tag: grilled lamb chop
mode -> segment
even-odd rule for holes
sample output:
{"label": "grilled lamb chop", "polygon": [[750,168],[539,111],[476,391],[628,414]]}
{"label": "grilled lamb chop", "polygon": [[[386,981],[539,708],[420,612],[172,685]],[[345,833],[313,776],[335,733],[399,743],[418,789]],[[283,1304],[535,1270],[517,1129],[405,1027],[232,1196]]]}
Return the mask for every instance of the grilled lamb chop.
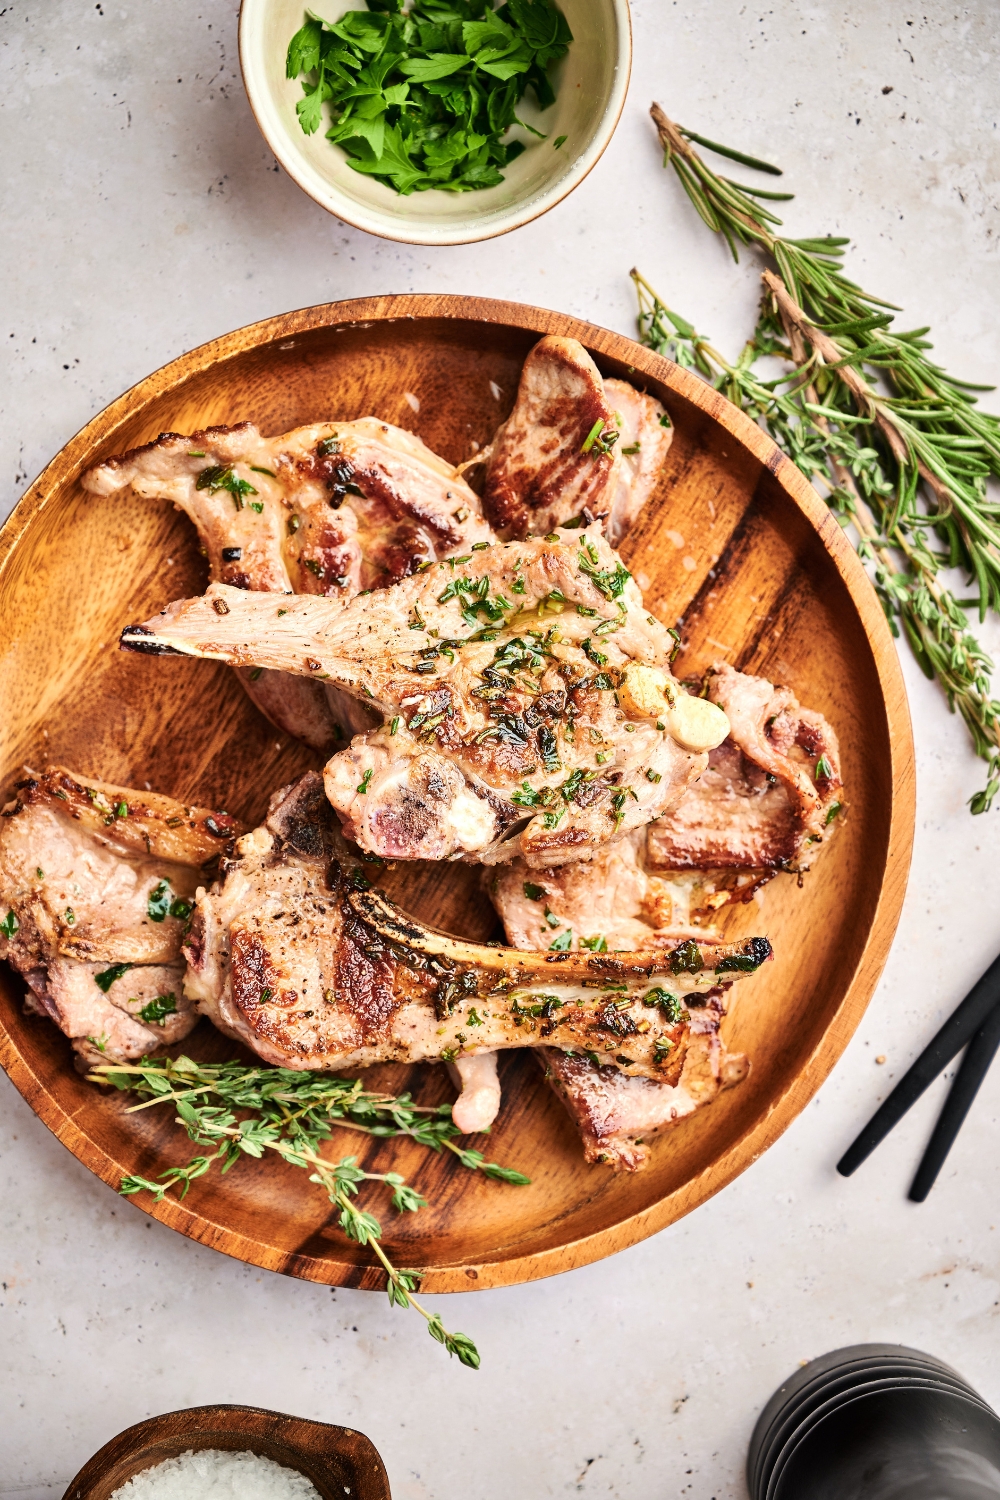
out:
{"label": "grilled lamb chop", "polygon": [[[545,1046],[586,1052],[631,1075],[675,1083],[682,1077],[693,1025],[691,1008],[710,1003],[729,980],[755,971],[771,954],[765,938],[713,949],[688,942],[674,949],[620,954],[532,954],[473,944],[421,927],[371,889],[343,847],[314,772],[274,796],[265,824],[239,840],[211,891],[200,890],[185,952],[189,962],[186,993],[224,1031],[243,1042],[268,1062],[291,1068],[338,1071],[386,1062],[457,1061],[504,1048]],[[654,982],[667,975],[670,993]]]}
{"label": "grilled lamb chop", "polygon": [[[804,871],[840,805],[841,789],[837,737],[821,715],[801,708],[792,695],[768,682],[717,664],[708,682],[710,696],[723,706],[733,726],[729,738],[710,753],[708,767],[665,816],[587,863],[548,870],[535,883],[521,861],[490,874],[488,888],[514,946],[541,949],[568,938],[571,946],[643,947],[648,942],[676,942],[690,933],[704,943],[718,939],[716,930],[693,925],[731,901],[745,901],[781,868]],[[677,1087],[634,1080],[580,1058],[535,1054],[582,1136],[587,1160],[609,1163],[615,1171],[640,1169],[649,1154],[642,1142],[746,1075],[746,1060],[726,1052],[717,1033],[724,1009],[715,1003],[699,1012],[682,1077]]]}
{"label": "grilled lamb chop", "polygon": [[607,1165],[616,1173],[642,1170],[649,1160],[649,1141],[748,1076],[749,1064],[744,1055],[727,1052],[718,1032],[724,1011],[714,1000],[691,1014],[691,1025],[683,1065],[674,1084],[626,1075],[613,1067],[595,1065],[589,1058],[540,1047],[534,1055],[550,1086],[564,1104],[582,1140],[586,1162]]}
{"label": "grilled lamb chop", "polygon": [[183,805],[173,799],[84,778],[57,766],[17,783],[16,798],[3,809],[0,838],[0,952],[23,976],[29,986],[27,1009],[50,1017],[70,1039],[83,1062],[134,1059],[188,1034],[199,1018],[184,994],[181,936],[205,862],[212,860],[239,829],[226,815]]}
{"label": "grilled lamb chop", "polygon": [[762,678],[739,673],[725,664],[715,664],[707,680],[708,696],[724,710],[731,725],[730,737],[710,752],[708,766],[692,789],[649,828],[647,854],[650,868],[677,870],[715,869],[721,866],[759,871],[762,879],[779,870],[798,872],[808,869],[843,805],[837,736],[821,714],[802,708],[791,692]]}
{"label": "grilled lamb chop", "polygon": [[661,404],[621,381],[604,381],[588,353],[578,341],[549,335],[533,347],[525,362],[513,411],[497,432],[487,456],[483,494],[484,512],[500,536],[509,539],[545,533],[577,517],[606,516],[609,540],[616,546],[652,490],[673,434]]}
{"label": "grilled lamb chop", "polygon": [[[509,941],[519,950],[552,951],[553,940],[571,950],[610,951],[654,945],[673,948],[694,938],[702,945],[720,942],[718,930],[692,925],[689,908],[715,886],[710,876],[683,874],[668,882],[647,873],[644,856],[646,829],[640,829],[591,861],[545,871],[534,877],[521,860],[489,873],[486,886],[502,919]],[[586,1161],[609,1164],[615,1172],[641,1170],[649,1156],[645,1142],[745,1076],[749,1066],[744,1056],[727,1053],[718,1032],[725,1010],[725,985],[719,986],[705,1004],[692,1012],[688,1046],[680,1075],[666,1082],[627,1076],[588,1057],[542,1048],[535,1055],[551,1087],[563,1102],[582,1139]],[[697,784],[685,796],[696,795]]]}
{"label": "grilled lamb chop", "polygon": [[326,764],[326,790],[350,837],[364,849],[387,858],[468,858],[491,863],[521,854],[535,867],[582,858],[664,812],[707,764],[707,751],[729,732],[725,714],[705,700],[687,695],[669,673],[672,635],[645,610],[637,587],[596,526],[512,544],[489,546],[343,606],[307,596],[280,600],[213,585],[205,597],[172,605],[153,620],[122,632],[123,649],[190,654],[326,678],[383,711],[388,725],[359,737]]}
{"label": "grilled lamb chop", "polygon": [[[105,461],[84,474],[82,484],[93,493],[107,495],[129,488],[144,498],[172,501],[194,521],[207,556],[212,579],[246,590],[303,593],[346,599],[363,589],[381,588],[435,560],[493,537],[482,517],[479,499],[455,470],[410,433],[371,417],[352,422],[316,424],[266,439],[252,423],[204,429],[189,436],[163,433],[155,442]],[[345,723],[351,731],[369,728],[372,722],[361,705],[331,689],[282,674],[242,672],[241,679],[250,696],[273,723],[319,750],[331,749]]]}

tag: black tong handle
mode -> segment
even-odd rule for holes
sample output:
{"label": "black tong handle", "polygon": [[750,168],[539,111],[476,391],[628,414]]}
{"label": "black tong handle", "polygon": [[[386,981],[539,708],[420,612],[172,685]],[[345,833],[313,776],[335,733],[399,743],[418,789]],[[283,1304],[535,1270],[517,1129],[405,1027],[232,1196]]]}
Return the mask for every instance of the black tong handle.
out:
{"label": "black tong handle", "polygon": [[[934,1080],[980,1029],[1000,1000],[1000,956],[998,956],[974,986],[892,1091],[837,1164],[840,1175],[849,1176],[862,1164]],[[974,1088],[955,1127],[957,1129],[974,1096]],[[947,1146],[955,1139],[952,1133]]]}
{"label": "black tong handle", "polygon": [[911,1201],[923,1202],[931,1189],[1000,1045],[1000,1004],[996,1004],[970,1043],[952,1085],[908,1194]]}

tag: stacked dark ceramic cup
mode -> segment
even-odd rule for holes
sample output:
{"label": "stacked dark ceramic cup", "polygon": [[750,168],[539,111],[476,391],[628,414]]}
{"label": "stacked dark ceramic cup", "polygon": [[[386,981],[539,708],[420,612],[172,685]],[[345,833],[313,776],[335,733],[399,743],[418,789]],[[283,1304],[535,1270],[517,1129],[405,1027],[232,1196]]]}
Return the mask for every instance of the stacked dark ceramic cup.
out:
{"label": "stacked dark ceramic cup", "polygon": [[1000,1500],[1000,1419],[954,1370],[933,1357],[900,1345],[868,1344],[839,1349],[805,1365],[775,1392],[756,1424],[748,1453],[747,1480],[752,1500]]}

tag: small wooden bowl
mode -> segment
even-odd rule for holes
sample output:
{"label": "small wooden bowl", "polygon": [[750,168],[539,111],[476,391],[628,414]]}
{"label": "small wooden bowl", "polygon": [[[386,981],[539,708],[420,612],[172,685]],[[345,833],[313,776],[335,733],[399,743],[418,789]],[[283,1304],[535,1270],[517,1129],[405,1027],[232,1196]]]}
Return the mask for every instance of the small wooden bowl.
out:
{"label": "small wooden bowl", "polygon": [[390,1500],[388,1477],[378,1451],[366,1436],[353,1430],[252,1407],[235,1405],[211,1405],[174,1411],[145,1420],[116,1435],[87,1462],[66,1490],[62,1500],[105,1500],[139,1472],[191,1450],[250,1451],[307,1476],[325,1500]]}
{"label": "small wooden bowl", "polygon": [[[762,932],[774,942],[775,962],[736,989],[725,1039],[753,1060],[749,1078],[659,1139],[647,1170],[626,1178],[586,1164],[569,1120],[528,1056],[501,1054],[504,1107],[484,1150],[533,1178],[530,1188],[496,1185],[405,1140],[378,1142],[346,1134],[333,1148],[358,1153],[368,1171],[402,1171],[431,1205],[399,1217],[373,1192],[393,1262],[425,1272],[428,1293],[510,1284],[589,1263],[644,1238],[697,1206],[756,1160],[808,1102],[847,1044],[879,979],[905,891],[914,816],[912,743],[898,654],[874,592],[844,533],[798,470],[744,414],[695,376],[624,337],[562,315],[509,303],[451,296],[392,296],[310,308],[250,326],[183,356],[131,389],[73,438],[30,488],[0,533],[0,659],[5,695],[0,779],[8,786],[21,765],[55,761],[119,784],[152,787],[257,822],[272,790],[317,760],[260,718],[227,668],[208,661],[139,657],[115,649],[121,628],[206,585],[193,527],[169,505],[87,495],[77,482],[85,467],[164,432],[249,419],[271,434],[320,417],[340,421],[369,412],[415,431],[453,463],[487,440],[511,408],[524,356],[542,333],[581,339],[606,374],[630,378],[663,400],[676,428],[664,473],[624,552],[652,610],[684,632],[680,675],[696,673],[718,658],[786,684],[839,731],[849,813],[800,890],[787,876],[724,918],[730,938]],[[191,1237],[253,1264],[322,1282],[381,1288],[385,1280],[368,1251],[344,1239],[334,1209],[304,1173],[271,1158],[200,1178],[184,1200],[138,1198],[138,1206]],[[126,1173],[152,1177],[193,1153],[169,1111],[126,1114],[128,1100],[85,1083],[72,1069],[68,1042],[49,1021],[22,1013],[23,981],[0,972],[0,1060],[28,1102],[71,1151],[115,1189]],[[481,941],[500,935],[474,866],[398,864],[388,892],[420,919]],[[421,1104],[452,1097],[443,1068],[375,1069],[371,1086],[413,1090]],[[182,1046],[203,1060],[239,1055],[206,1021]]]}

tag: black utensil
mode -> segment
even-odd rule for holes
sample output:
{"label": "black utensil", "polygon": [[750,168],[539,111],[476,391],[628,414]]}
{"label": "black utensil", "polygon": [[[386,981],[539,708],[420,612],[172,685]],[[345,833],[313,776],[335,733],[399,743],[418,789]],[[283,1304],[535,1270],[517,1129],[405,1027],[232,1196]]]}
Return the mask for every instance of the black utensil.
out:
{"label": "black utensil", "polygon": [[879,1108],[836,1165],[840,1175],[849,1176],[862,1164],[934,1080],[980,1029],[1000,1000],[1000,956],[998,956],[973,987]]}
{"label": "black utensil", "polygon": [[990,1013],[969,1044],[939,1117],[908,1194],[913,1202],[923,1202],[931,1189],[1000,1045],[1000,1003]]}

